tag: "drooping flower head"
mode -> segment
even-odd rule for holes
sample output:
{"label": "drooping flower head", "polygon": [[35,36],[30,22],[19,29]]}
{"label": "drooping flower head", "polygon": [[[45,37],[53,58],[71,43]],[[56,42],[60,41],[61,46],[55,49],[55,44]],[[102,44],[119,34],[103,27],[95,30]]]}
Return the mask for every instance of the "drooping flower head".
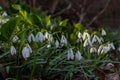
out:
{"label": "drooping flower head", "polygon": [[78,50],[75,55],[76,60],[81,60],[82,58],[82,56],[79,50]]}
{"label": "drooping flower head", "polygon": [[33,34],[31,33],[28,37],[28,42],[31,43],[33,41],[35,41],[35,38]]}
{"label": "drooping flower head", "polygon": [[45,39],[44,35],[40,32],[39,31],[36,35],[35,40],[36,42],[40,42],[38,41],[43,42]]}
{"label": "drooping flower head", "polygon": [[71,47],[68,51],[67,58],[69,61],[70,59],[73,60],[74,58],[74,56],[72,48]]}
{"label": "drooping flower head", "polygon": [[16,48],[13,46],[11,46],[10,51],[11,55],[15,55],[16,53]]}

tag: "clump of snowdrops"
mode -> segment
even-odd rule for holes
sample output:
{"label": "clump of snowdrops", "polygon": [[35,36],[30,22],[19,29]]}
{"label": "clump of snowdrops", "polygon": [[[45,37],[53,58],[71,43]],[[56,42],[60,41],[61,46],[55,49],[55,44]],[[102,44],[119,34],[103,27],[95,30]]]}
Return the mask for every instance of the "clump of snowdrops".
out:
{"label": "clump of snowdrops", "polygon": [[101,29],[98,31],[89,32],[89,30],[85,29],[81,24],[69,25],[68,20],[63,20],[63,22],[60,18],[52,19],[51,18],[51,17],[46,15],[46,13],[39,13],[41,14],[32,13],[28,14],[25,10],[20,9],[18,13],[12,17],[8,21],[3,24],[0,30],[2,43],[6,44],[1,46],[6,46],[8,47],[4,47],[3,52],[2,54],[6,54],[1,59],[5,59],[4,64],[6,68],[9,79],[10,78],[18,80],[24,79],[28,79],[32,80],[35,76],[45,79],[52,79],[56,77],[56,76],[60,76],[64,79],[67,80],[71,80],[77,78],[76,74],[78,73],[79,74],[80,73],[84,75],[84,79],[94,79],[96,78],[94,72],[96,69],[100,70],[100,65],[114,62],[109,58],[109,55],[112,51],[116,49],[113,42],[107,41],[106,36],[107,36],[107,32],[103,29]]}

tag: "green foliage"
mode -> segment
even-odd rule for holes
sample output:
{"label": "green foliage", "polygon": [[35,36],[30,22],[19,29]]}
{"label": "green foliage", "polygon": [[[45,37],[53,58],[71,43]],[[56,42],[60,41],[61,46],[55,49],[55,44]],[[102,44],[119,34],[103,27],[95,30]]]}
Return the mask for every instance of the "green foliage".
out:
{"label": "green foliage", "polygon": [[[36,76],[47,80],[52,80],[56,77],[59,76],[63,77],[64,80],[72,80],[77,78],[75,74],[79,75],[80,72],[85,77],[82,77],[86,80],[87,79],[97,79],[97,78],[94,73],[97,70],[101,70],[100,66],[103,64],[112,63],[118,63],[110,58],[111,51],[114,49],[110,49],[109,51],[105,52],[104,51],[100,53],[96,52],[90,52],[90,49],[94,47],[98,50],[98,49],[101,45],[105,47],[106,47],[115,40],[117,41],[118,40],[114,38],[113,40],[109,39],[111,37],[112,33],[111,34],[107,34],[107,36],[101,36],[101,31],[96,31],[88,33],[88,30],[83,27],[83,25],[78,23],[73,25],[70,25],[67,19],[66,20],[62,20],[59,18],[51,19],[51,17],[49,14],[48,16],[46,12],[40,12],[39,14],[31,10],[30,12],[24,9],[19,5],[14,4],[13,8],[19,11],[14,16],[12,15],[9,20],[1,26],[0,31],[1,32],[0,37],[0,50],[2,50],[2,52],[0,55],[0,59],[4,59],[4,67],[8,68],[8,73],[9,77],[14,79],[17,80],[21,80],[25,79],[24,75],[30,76],[26,78],[30,80],[32,80]],[[73,52],[76,52],[78,49],[81,53],[82,58],[78,61],[75,57],[77,56],[74,56],[74,59],[67,59],[68,56],[67,56],[69,49],[73,49]],[[36,37],[38,33],[39,32],[45,36],[45,38],[43,41],[34,41],[34,40],[30,42],[28,38],[30,34],[36,35],[35,38],[38,38]],[[87,39],[88,41],[90,35],[90,41],[93,41],[92,40],[95,35],[99,37],[98,38],[102,37],[105,41],[100,41],[93,43],[91,44],[93,45],[88,45],[84,46]],[[29,57],[25,58],[23,55],[23,48],[27,46],[29,44],[32,50]],[[16,49],[16,54],[12,55],[10,49],[13,45]],[[67,41],[63,40],[68,42],[63,44],[61,41],[61,37],[65,37]],[[58,40],[60,46],[56,47],[56,40]],[[15,36],[19,37],[17,38],[14,43],[13,39]],[[81,39],[79,34],[79,32],[80,34],[81,32],[82,36]],[[40,40],[44,37],[40,36]],[[50,33],[48,34],[46,38],[46,33]],[[73,53],[73,55],[75,55],[78,53]],[[84,35],[85,39],[84,41],[83,37]]]}

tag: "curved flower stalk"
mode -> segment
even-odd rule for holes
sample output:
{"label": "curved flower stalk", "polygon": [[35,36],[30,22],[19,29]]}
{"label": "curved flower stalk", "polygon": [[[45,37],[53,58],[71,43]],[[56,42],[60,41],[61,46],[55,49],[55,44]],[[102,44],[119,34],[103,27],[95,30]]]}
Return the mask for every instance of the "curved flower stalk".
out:
{"label": "curved flower stalk", "polygon": [[75,59],[77,60],[81,60],[82,58],[82,56],[79,50],[78,50],[75,55]]}
{"label": "curved flower stalk", "polygon": [[102,36],[105,36],[106,34],[106,32],[103,28],[102,30]]}
{"label": "curved flower stalk", "polygon": [[94,47],[91,47],[90,49],[90,53],[96,53],[97,51],[98,50]]}
{"label": "curved flower stalk", "polygon": [[16,48],[13,46],[11,46],[10,51],[11,55],[15,55],[16,53]]}
{"label": "curved flower stalk", "polygon": [[70,59],[73,60],[74,58],[74,56],[72,48],[71,47],[68,51],[67,58],[69,61]]}
{"label": "curved flower stalk", "polygon": [[35,41],[35,38],[33,34],[31,33],[28,37],[28,39],[27,39],[30,44],[32,41]]}
{"label": "curved flower stalk", "polygon": [[63,35],[62,34],[61,41],[62,46],[65,45],[67,45],[67,40],[65,36]]}
{"label": "curved flower stalk", "polygon": [[41,41],[39,42],[43,42],[45,39],[44,35],[40,32],[38,32],[35,38],[35,41],[37,42]]}
{"label": "curved flower stalk", "polygon": [[15,35],[12,39],[12,42],[15,43],[18,41],[19,37]]}
{"label": "curved flower stalk", "polygon": [[89,33],[85,32],[84,31],[82,38],[83,36],[83,40],[89,39],[90,41],[90,37],[91,38]]}

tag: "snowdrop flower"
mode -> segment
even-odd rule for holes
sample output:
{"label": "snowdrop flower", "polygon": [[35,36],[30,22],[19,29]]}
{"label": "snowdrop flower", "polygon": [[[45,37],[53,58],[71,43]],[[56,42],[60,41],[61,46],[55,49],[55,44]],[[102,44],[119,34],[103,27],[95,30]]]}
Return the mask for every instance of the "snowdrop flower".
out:
{"label": "snowdrop flower", "polygon": [[101,52],[102,53],[106,53],[111,49],[107,46],[104,46]]}
{"label": "snowdrop flower", "polygon": [[68,51],[67,57],[69,61],[71,58],[73,61],[74,57],[74,56],[72,48],[71,47]]}
{"label": "snowdrop flower", "polygon": [[80,51],[77,51],[75,56],[76,60],[81,60],[82,58]]}
{"label": "snowdrop flower", "polygon": [[104,46],[102,45],[100,45],[98,49],[98,54],[100,54]]}
{"label": "snowdrop flower", "polygon": [[65,36],[63,35],[62,34],[61,41],[62,46],[63,44],[67,45],[67,40]]}
{"label": "snowdrop flower", "polygon": [[118,51],[120,52],[120,47],[118,47]]}
{"label": "snowdrop flower", "polygon": [[14,46],[11,46],[10,50],[11,54],[12,55],[16,54],[16,50]]}
{"label": "snowdrop flower", "polygon": [[50,35],[47,31],[45,34],[45,38],[48,39],[49,43],[53,42],[53,37],[51,33]]}
{"label": "snowdrop flower", "polygon": [[49,33],[47,31],[45,34],[45,38],[48,39],[49,35]]}
{"label": "snowdrop flower", "polygon": [[112,49],[115,50],[115,47],[113,43],[111,43],[107,45]]}
{"label": "snowdrop flower", "polygon": [[27,44],[27,48],[28,48],[30,53],[32,53],[32,50],[29,44]]}
{"label": "snowdrop flower", "polygon": [[28,37],[28,42],[31,43],[33,41],[35,41],[35,38],[33,34],[31,33]]}
{"label": "snowdrop flower", "polygon": [[2,17],[8,16],[7,15],[7,13],[5,12],[3,12]]}
{"label": "snowdrop flower", "polygon": [[12,40],[13,43],[17,42],[18,38],[19,40],[18,36],[14,36]]}
{"label": "snowdrop flower", "polygon": [[92,44],[90,40],[88,39],[86,39],[83,44],[83,47],[85,47],[89,45],[90,46],[92,46]]}
{"label": "snowdrop flower", "polygon": [[83,40],[88,39],[90,39],[90,37],[89,33],[85,32],[83,34]]}
{"label": "snowdrop flower", "polygon": [[50,42],[47,46],[47,48],[50,48],[51,46]]}
{"label": "snowdrop flower", "polygon": [[55,45],[56,49],[57,48],[59,47],[59,42],[60,41],[56,40]]}
{"label": "snowdrop flower", "polygon": [[82,37],[82,33],[80,31],[78,34],[78,38],[81,39]]}
{"label": "snowdrop flower", "polygon": [[22,51],[23,58],[26,60],[28,60],[26,59],[30,57],[30,51],[28,47],[24,47]]}
{"label": "snowdrop flower", "polygon": [[101,43],[101,39],[96,35],[95,34],[92,40],[92,43],[94,43],[98,41],[100,43]]}
{"label": "snowdrop flower", "polygon": [[43,42],[45,39],[44,35],[40,32],[38,32],[35,38],[35,41],[37,42],[41,41],[39,42]]}
{"label": "snowdrop flower", "polygon": [[105,36],[106,34],[106,32],[103,28],[102,30],[102,36]]}
{"label": "snowdrop flower", "polygon": [[90,49],[90,53],[96,53],[97,51],[98,50],[94,47],[91,47]]}

